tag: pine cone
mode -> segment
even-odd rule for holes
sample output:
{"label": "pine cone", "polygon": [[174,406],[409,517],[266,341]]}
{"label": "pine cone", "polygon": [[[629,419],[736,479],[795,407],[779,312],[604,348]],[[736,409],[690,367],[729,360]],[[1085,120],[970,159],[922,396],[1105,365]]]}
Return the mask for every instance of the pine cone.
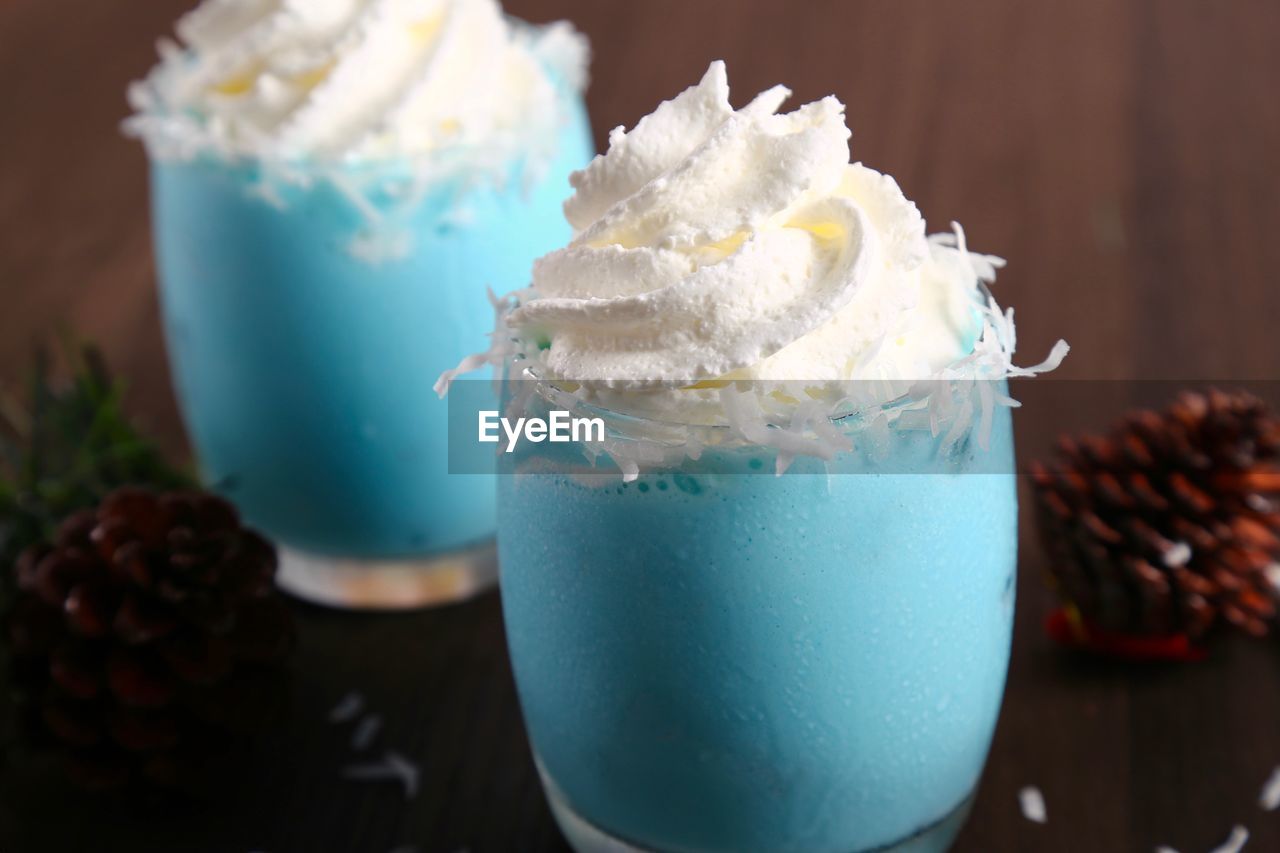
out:
{"label": "pine cone", "polygon": [[1089,626],[1117,635],[1203,637],[1213,626],[1224,622],[1254,635],[1264,635],[1277,609],[1271,578],[1280,550],[1280,423],[1260,400],[1246,393],[1185,392],[1164,412],[1141,411],[1131,414],[1106,437],[1061,438],[1056,464],[1032,466],[1040,530],[1048,550],[1056,590]]}
{"label": "pine cone", "polygon": [[276,551],[263,537],[242,527],[234,509],[222,499],[199,492],[154,493],[136,488],[113,491],[96,509],[79,511],[62,521],[53,542],[27,548],[15,565],[18,594],[7,625],[21,697],[39,732],[66,747],[73,777],[92,787],[111,787],[133,780],[185,788],[236,736],[279,717],[285,695],[280,667],[294,643],[290,610],[273,592]]}

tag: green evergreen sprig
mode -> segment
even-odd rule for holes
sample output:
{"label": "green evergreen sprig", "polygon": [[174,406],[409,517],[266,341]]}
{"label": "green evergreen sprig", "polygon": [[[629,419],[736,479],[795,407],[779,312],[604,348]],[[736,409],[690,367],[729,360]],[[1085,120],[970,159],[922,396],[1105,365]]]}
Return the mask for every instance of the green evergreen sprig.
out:
{"label": "green evergreen sprig", "polygon": [[47,351],[38,352],[23,402],[0,388],[0,572],[6,585],[0,588],[0,610],[4,609],[15,559],[25,548],[51,536],[62,518],[77,510],[95,505],[108,493],[119,486],[136,484],[169,489],[195,486],[191,475],[169,464],[157,446],[134,426],[122,407],[123,385],[112,377],[100,352],[95,347],[66,345],[64,370],[56,372]]}

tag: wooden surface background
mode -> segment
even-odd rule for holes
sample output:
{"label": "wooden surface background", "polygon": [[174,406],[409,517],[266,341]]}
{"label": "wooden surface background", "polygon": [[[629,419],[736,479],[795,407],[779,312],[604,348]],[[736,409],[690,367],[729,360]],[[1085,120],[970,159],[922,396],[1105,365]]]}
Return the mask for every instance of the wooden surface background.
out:
{"label": "wooden surface background", "polygon": [[[959,218],[975,246],[1011,260],[996,295],[1017,308],[1024,361],[1038,360],[1059,335],[1074,344],[1065,378],[1270,379],[1280,363],[1280,162],[1280,4],[1270,0],[1075,0],[1071,2],[854,0],[508,0],[509,11],[535,21],[569,16],[591,37],[596,53],[588,101],[599,139],[695,81],[711,58],[727,59],[737,103],[780,80],[793,87],[797,104],[833,92],[847,102],[854,157],[894,174],[937,230]],[[0,850],[9,853],[72,850],[346,851],[563,850],[534,777],[510,677],[496,595],[426,615],[345,616],[303,607],[295,721],[286,738],[264,750],[229,809],[136,817],[71,796],[47,774],[0,770]],[[1280,850],[1280,815],[1256,807],[1258,789],[1280,756],[1280,649],[1276,642],[1222,642],[1209,662],[1194,667],[1134,668],[1074,660],[1049,647],[1039,627],[1049,602],[1040,582],[1044,559],[1024,526],[1018,626],[1006,705],[973,819],[957,847],[962,851],[1140,851],[1166,843],[1184,852],[1211,849],[1238,822],[1253,830],[1250,850]],[[0,15],[0,381],[20,378],[33,343],[63,328],[100,342],[131,386],[131,409],[176,451],[185,446],[168,386],[153,287],[143,153],[118,133],[126,84],[151,66],[154,41],[193,0],[2,0]],[[408,803],[392,788],[342,782],[348,733],[324,721],[330,705],[355,688],[387,719],[382,742],[423,764],[423,791]],[[1044,789],[1050,823],[1037,826],[1020,817],[1015,792],[1028,783]]]}

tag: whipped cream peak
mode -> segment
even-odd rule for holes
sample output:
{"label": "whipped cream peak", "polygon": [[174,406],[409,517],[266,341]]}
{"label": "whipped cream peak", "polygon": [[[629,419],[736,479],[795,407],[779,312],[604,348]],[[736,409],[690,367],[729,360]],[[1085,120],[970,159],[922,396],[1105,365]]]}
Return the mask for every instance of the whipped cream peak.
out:
{"label": "whipped cream peak", "polygon": [[[838,380],[886,372],[920,379],[963,354],[977,326],[977,278],[942,282],[925,235],[924,219],[891,178],[849,161],[849,133],[842,103],[831,96],[780,114],[789,91],[780,85],[763,92],[738,111],[731,106],[724,63],[714,62],[699,83],[659,107],[631,131],[613,130],[608,151],[571,178],[575,193],[564,209],[577,234],[569,246],[535,263],[532,285],[508,320],[522,340],[537,342],[534,358],[547,376],[619,387],[658,381],[697,381],[722,378]],[[941,340],[916,341],[913,335],[885,349],[885,340],[902,338],[920,310],[946,311]],[[948,291],[946,299],[926,299],[938,287]]]}
{"label": "whipped cream peak", "polygon": [[161,43],[161,64],[129,93],[137,114],[126,126],[162,154],[179,156],[205,150],[272,161],[360,162],[427,157],[441,150],[474,149],[498,164],[530,143],[530,134],[546,136],[563,90],[583,86],[588,52],[585,40],[564,22],[536,28],[506,18],[496,0],[206,0],[175,26],[182,45]]}
{"label": "whipped cream peak", "polygon": [[[610,132],[608,155],[598,155],[589,166],[570,177],[575,193],[565,204],[566,217],[576,230],[583,230],[600,218],[616,203],[631,195],[682,161],[734,113],[729,101],[727,70],[723,61],[714,61],[699,84],[689,88],[672,100],[664,102],[651,114],[641,119],[629,135],[622,126]],[[775,113],[791,94],[784,86],[776,86],[762,94],[745,109],[745,113]]]}

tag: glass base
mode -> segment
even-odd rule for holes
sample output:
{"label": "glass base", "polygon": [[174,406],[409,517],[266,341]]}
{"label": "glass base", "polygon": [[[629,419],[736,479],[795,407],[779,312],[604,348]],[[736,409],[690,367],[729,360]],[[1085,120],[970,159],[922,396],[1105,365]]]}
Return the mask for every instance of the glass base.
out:
{"label": "glass base", "polygon": [[401,610],[431,607],[464,601],[494,587],[498,576],[495,544],[491,541],[482,545],[414,560],[370,560],[319,556],[296,551],[282,545],[279,549],[279,567],[276,578],[277,585],[287,593],[312,603],[348,610]]}
{"label": "glass base", "polygon": [[[572,848],[579,853],[657,853],[613,836],[589,822],[571,808],[563,794],[539,765],[540,775],[554,818]],[[957,807],[937,821],[900,840],[886,845],[864,850],[857,853],[941,853],[948,850],[966,821],[972,808],[974,796],[971,792]]]}

